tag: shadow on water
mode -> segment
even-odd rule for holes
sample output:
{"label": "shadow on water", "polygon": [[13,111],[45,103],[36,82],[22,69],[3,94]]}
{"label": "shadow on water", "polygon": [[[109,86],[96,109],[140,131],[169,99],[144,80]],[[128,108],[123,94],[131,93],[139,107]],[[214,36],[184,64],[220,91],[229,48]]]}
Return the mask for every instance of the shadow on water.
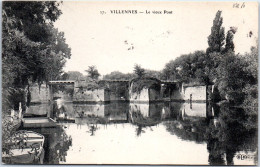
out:
{"label": "shadow on water", "polygon": [[[118,125],[130,124],[135,127],[135,136],[140,137],[148,130],[153,131],[153,128],[162,125],[165,127],[166,131],[184,141],[195,142],[194,144],[201,144],[205,143],[208,151],[208,165],[230,165],[240,163],[239,156],[244,155],[253,154],[255,164],[257,164],[257,116],[249,113],[256,113],[240,108],[236,108],[226,105],[218,106],[207,103],[185,103],[169,102],[161,103],[139,104],[123,102],[119,102],[106,104],[82,104],[64,103],[57,100],[50,107],[46,106],[35,106],[30,109],[30,114],[46,114],[58,122],[59,126],[56,128],[42,128],[33,130],[44,135],[47,140],[44,145],[45,153],[44,164],[59,164],[59,162],[66,162],[67,152],[72,145],[72,138],[66,134],[66,128],[71,124],[76,124],[78,129],[82,126],[87,127],[87,131],[91,137],[95,137],[96,132],[99,130],[101,125],[105,127],[111,124]],[[46,113],[41,109],[45,108]]]}

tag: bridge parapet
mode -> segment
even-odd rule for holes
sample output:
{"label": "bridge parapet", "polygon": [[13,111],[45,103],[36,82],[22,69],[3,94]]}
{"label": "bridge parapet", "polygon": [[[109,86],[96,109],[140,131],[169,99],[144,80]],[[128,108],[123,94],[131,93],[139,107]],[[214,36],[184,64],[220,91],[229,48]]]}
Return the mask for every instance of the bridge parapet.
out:
{"label": "bridge parapet", "polygon": [[48,85],[68,85],[75,84],[76,81],[74,80],[59,80],[55,81],[50,81],[49,80]]}
{"label": "bridge parapet", "polygon": [[180,81],[176,81],[166,80],[161,80],[161,84],[173,84],[182,83]]}
{"label": "bridge parapet", "polygon": [[[74,80],[57,80],[55,81],[49,81],[48,84],[51,85],[63,85],[70,84],[74,84],[78,81]],[[160,80],[162,84],[173,84],[180,83],[180,81],[163,80]],[[130,82],[130,80],[101,80],[98,82]]]}
{"label": "bridge parapet", "polygon": [[110,82],[112,83],[115,82],[113,83],[118,82],[129,82],[129,80],[101,80],[98,82]]}

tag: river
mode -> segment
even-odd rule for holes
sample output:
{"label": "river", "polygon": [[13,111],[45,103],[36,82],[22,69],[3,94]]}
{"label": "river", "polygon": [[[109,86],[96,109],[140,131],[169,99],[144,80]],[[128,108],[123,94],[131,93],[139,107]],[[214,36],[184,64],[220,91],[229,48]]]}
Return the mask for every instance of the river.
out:
{"label": "river", "polygon": [[52,104],[43,104],[30,106],[26,113],[43,115],[43,113],[55,120],[59,126],[54,128],[29,129],[44,134],[46,140],[44,146],[45,153],[43,163],[46,164],[152,164],[169,165],[173,164],[178,165],[253,165],[257,164],[257,132],[254,117],[249,115],[247,111],[241,108],[235,108],[228,106],[221,107],[204,103],[181,103],[173,102],[142,104],[137,104],[122,102],[103,104],[76,104],[62,101],[58,99]]}

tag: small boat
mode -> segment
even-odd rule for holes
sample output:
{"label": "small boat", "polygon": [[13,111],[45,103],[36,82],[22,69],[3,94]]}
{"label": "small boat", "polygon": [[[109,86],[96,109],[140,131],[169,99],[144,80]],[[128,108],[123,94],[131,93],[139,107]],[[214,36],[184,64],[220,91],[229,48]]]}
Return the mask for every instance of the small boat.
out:
{"label": "small boat", "polygon": [[53,120],[53,119],[46,117],[31,117],[27,118],[23,118],[22,121],[22,126],[25,128],[46,128],[55,127],[57,126],[56,121]]}
{"label": "small boat", "polygon": [[2,153],[2,161],[7,164],[28,164],[37,163],[39,160],[43,151],[43,147],[44,141],[45,140],[44,136],[38,133],[31,131],[26,131],[20,130],[22,131],[17,131],[11,138],[9,143],[7,144],[10,146],[10,150],[8,152]]}

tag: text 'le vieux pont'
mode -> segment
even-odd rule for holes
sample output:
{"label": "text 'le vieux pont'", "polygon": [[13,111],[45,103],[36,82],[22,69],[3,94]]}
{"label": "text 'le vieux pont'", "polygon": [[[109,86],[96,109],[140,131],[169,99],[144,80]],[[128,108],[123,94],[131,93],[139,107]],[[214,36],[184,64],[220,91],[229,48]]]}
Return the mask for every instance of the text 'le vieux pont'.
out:
{"label": "text 'le vieux pont'", "polygon": [[[110,10],[110,14],[140,14],[138,13],[143,14],[173,14],[173,11],[167,10],[146,10],[142,11],[134,10]],[[104,14],[107,12],[102,13]]]}

